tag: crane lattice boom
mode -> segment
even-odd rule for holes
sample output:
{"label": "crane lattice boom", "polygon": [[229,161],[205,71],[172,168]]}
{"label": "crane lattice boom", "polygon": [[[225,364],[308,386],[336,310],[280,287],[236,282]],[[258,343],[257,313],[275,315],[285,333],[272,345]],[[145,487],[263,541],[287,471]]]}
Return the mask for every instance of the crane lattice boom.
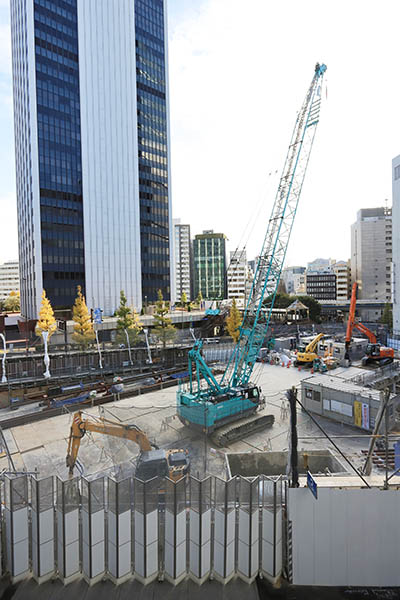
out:
{"label": "crane lattice boom", "polygon": [[224,374],[221,383],[228,382],[231,387],[248,383],[259,351],[263,343],[268,327],[291,233],[301,191],[319,119],[321,100],[321,82],[327,66],[317,64],[313,78],[300,111],[297,117],[293,133],[265,237],[258,261],[254,279],[244,316],[240,336],[227,369]]}

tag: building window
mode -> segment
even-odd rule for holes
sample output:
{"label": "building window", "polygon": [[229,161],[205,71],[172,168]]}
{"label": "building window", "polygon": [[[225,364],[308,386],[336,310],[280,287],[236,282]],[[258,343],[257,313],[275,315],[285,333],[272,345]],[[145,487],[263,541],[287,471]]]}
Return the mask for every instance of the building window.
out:
{"label": "building window", "polygon": [[394,168],[394,179],[397,180],[400,178],[400,165],[399,165]]}

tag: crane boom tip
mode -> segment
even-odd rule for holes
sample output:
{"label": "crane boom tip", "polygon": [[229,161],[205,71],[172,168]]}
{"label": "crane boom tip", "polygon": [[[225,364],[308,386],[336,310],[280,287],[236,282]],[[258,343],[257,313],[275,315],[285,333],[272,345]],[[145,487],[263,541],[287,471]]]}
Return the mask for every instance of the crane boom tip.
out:
{"label": "crane boom tip", "polygon": [[317,62],[315,68],[315,72],[318,76],[322,76],[325,72],[327,70],[327,66],[325,64],[321,64]]}

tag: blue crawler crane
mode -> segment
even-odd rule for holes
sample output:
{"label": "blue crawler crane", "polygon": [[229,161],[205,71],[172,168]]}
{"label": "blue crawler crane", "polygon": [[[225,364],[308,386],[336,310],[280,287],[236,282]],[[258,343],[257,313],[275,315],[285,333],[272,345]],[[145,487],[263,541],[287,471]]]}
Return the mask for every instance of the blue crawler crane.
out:
{"label": "blue crawler crane", "polygon": [[266,336],[302,187],[319,119],[321,100],[321,89],[326,66],[318,63],[304,101],[297,117],[263,244],[261,249],[238,340],[225,371],[218,381],[202,356],[202,340],[197,340],[189,353],[189,370],[190,380],[187,386],[180,385],[177,394],[177,412],[182,423],[207,433],[215,433],[216,441],[223,446],[252,432],[263,429],[274,422],[274,415],[254,416],[255,412],[265,404],[260,388],[250,381],[257,356]]}

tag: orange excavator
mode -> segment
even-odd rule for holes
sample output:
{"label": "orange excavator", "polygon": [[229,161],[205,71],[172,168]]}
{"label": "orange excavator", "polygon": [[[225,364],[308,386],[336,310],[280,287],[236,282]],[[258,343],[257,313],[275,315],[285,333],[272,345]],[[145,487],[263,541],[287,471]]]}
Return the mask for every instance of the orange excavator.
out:
{"label": "orange excavator", "polygon": [[72,477],[81,441],[86,432],[95,432],[133,441],[139,445],[140,453],[136,468],[136,477],[142,480],[147,480],[157,476],[168,477],[174,481],[178,481],[189,472],[190,462],[187,451],[180,449],[159,449],[150,442],[146,434],[135,425],[127,425],[108,420],[102,417],[98,418],[88,415],[83,416],[82,410],[74,414],[70,432],[66,461],[66,465],[69,469],[69,473]]}
{"label": "orange excavator", "polygon": [[369,342],[366,349],[366,354],[362,360],[362,365],[366,365],[370,363],[374,363],[382,366],[393,362],[394,358],[394,350],[388,347],[382,346],[378,343],[375,334],[364,325],[361,323],[355,321],[356,298],[357,290],[357,282],[354,282],[352,289],[352,293],[345,342],[345,358],[351,365],[349,350],[352,337],[352,333],[354,328],[361,332],[368,338]]}

